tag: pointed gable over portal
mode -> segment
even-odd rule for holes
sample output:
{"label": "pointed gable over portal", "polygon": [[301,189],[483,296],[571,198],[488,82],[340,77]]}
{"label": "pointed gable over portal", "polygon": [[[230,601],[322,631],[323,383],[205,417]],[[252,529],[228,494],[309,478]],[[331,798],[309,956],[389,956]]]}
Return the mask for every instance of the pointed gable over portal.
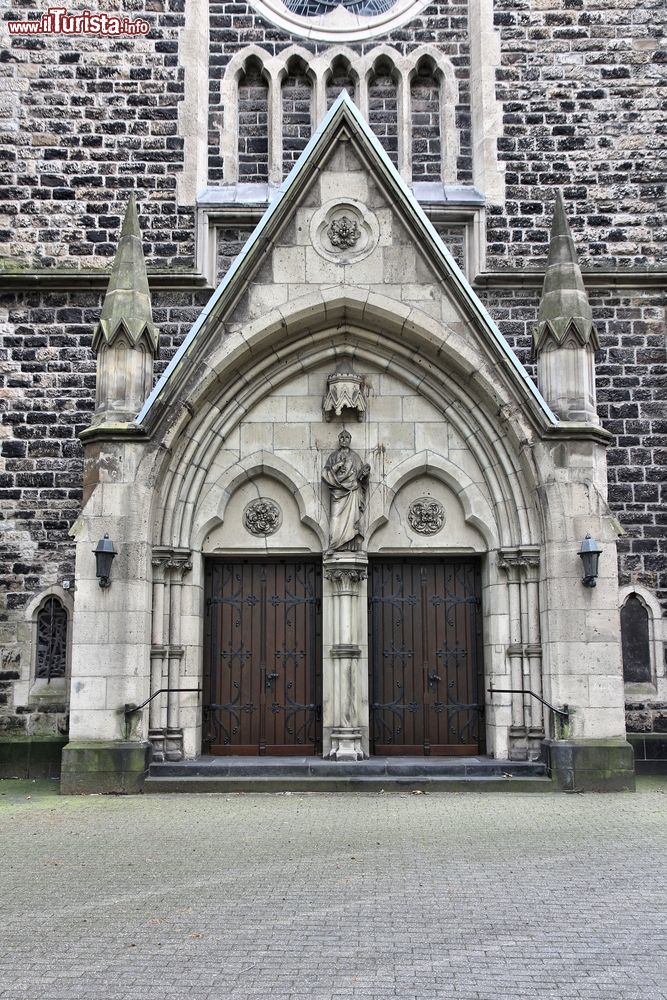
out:
{"label": "pointed gable over portal", "polygon": [[482,380],[499,404],[527,410],[541,427],[555,424],[555,417],[476,295],[347,93],[342,92],[171,362],[137,417],[137,423],[151,433],[167,410],[197,397],[196,385],[211,377],[212,357],[216,378],[220,376],[225,356],[238,368],[240,352],[258,350],[252,339],[278,326],[287,338],[295,320],[318,316],[358,322],[374,318],[396,330],[419,325],[432,351],[451,354],[453,371]]}

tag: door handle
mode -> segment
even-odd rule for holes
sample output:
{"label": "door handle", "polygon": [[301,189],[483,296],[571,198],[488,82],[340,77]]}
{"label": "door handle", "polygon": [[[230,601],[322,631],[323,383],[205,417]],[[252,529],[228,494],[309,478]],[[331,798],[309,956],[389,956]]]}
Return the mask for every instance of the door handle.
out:
{"label": "door handle", "polygon": [[442,678],[434,672],[430,672],[428,676],[428,682],[430,687],[434,687]]}
{"label": "door handle", "polygon": [[265,676],[265,689],[272,690],[275,682],[279,675],[278,673],[267,673]]}

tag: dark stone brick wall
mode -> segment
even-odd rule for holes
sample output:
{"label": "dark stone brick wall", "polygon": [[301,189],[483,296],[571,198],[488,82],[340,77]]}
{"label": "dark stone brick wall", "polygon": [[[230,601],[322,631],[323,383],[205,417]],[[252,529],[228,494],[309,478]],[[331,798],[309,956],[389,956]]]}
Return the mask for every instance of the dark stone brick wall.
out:
{"label": "dark stone brick wall", "polygon": [[282,86],[282,94],[283,176],[287,175],[306,146],[312,132],[313,104],[313,89],[304,67],[293,70],[285,79]]}
{"label": "dark stone brick wall", "polygon": [[434,227],[459,267],[465,272],[466,267],[465,258],[465,236],[463,227],[454,223],[448,224],[441,222],[435,222]]}
{"label": "dark stone brick wall", "polygon": [[563,186],[569,214],[581,220],[579,245],[593,266],[621,268],[662,263],[667,232],[667,194],[664,65],[667,60],[667,10],[663,0],[612,0],[602,5],[579,0],[559,0],[538,6],[529,0],[494,0],[495,22],[501,33],[501,66],[497,74],[497,96],[503,103],[503,135],[497,148],[506,166],[507,202],[504,210],[494,209],[488,217],[488,267],[525,267],[544,255],[550,227],[552,190]]}
{"label": "dark stone brick wall", "polygon": [[[91,350],[92,333],[98,320],[103,295],[96,293],[39,293],[0,296],[0,539],[0,647],[10,648],[16,640],[16,626],[30,600],[46,587],[74,576],[74,544],[68,533],[80,511],[82,491],[82,448],[77,436],[90,422],[95,400],[95,360]],[[160,332],[160,353],[154,370],[159,377],[211,293],[178,293],[156,292],[153,296],[153,315]]]}
{"label": "dark stone brick wall", "polygon": [[[152,27],[148,37],[56,36],[10,37],[4,27],[0,79],[10,119],[17,123],[18,131],[0,121],[0,254],[26,264],[45,266],[107,266],[112,257],[129,190],[137,189],[148,259],[158,266],[193,266],[194,222],[192,210],[176,207],[176,176],[183,166],[183,140],[178,134],[178,105],[183,96],[184,69],[178,63],[178,39],[184,23],[183,0],[156,0],[140,5],[120,0],[111,8],[148,19]],[[17,2],[3,14],[4,19],[20,19],[47,7]]]}
{"label": "dark stone brick wall", "polygon": [[259,183],[268,181],[268,123],[269,113],[268,82],[263,78],[260,64],[256,60],[251,60],[239,81],[238,92],[238,160],[239,178],[241,182]]}
{"label": "dark stone brick wall", "polygon": [[397,82],[392,78],[390,66],[378,66],[377,73],[370,78],[368,91],[369,111],[369,123],[374,132],[378,137],[394,165],[398,167],[398,107]]}
{"label": "dark stone brick wall", "polygon": [[217,229],[217,262],[216,281],[220,282],[225,275],[244,246],[254,227],[250,224],[243,226],[224,226]]}
{"label": "dark stone brick wall", "polygon": [[331,74],[328,80],[326,88],[326,100],[327,108],[331,107],[340,93],[345,89],[353,100],[355,96],[356,76],[345,59],[339,59],[334,62]]}
{"label": "dark stone brick wall", "polygon": [[411,84],[411,125],[412,147],[412,176],[414,181],[438,181],[441,176],[441,150],[439,84],[429,63],[423,60]]}
{"label": "dark stone brick wall", "polygon": [[[603,426],[617,438],[608,451],[609,504],[626,532],[618,541],[620,586],[634,583],[655,591],[667,613],[667,415],[665,401],[667,394],[667,359],[665,353],[665,314],[667,295],[656,292],[611,291],[600,289],[589,294],[601,346],[596,355],[596,377],[598,412]],[[535,378],[535,367],[532,361],[532,329],[535,324],[539,300],[539,290],[479,289],[479,295],[521,361]]]}

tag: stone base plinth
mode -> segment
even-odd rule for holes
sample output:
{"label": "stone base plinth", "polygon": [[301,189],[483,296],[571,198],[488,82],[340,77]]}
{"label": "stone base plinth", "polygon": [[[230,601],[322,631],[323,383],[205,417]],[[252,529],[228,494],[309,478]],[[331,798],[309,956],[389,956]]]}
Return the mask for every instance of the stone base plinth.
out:
{"label": "stone base plinth", "polygon": [[152,747],[152,761],[161,762],[165,760],[165,741],[166,741],[164,729],[150,729],[148,735],[149,741]]}
{"label": "stone base plinth", "polygon": [[365,756],[362,745],[362,737],[361,730],[357,728],[337,727],[333,729],[331,736],[331,749],[328,755],[330,759],[338,761],[356,761],[363,760]]}
{"label": "stone base plinth", "polygon": [[635,757],[635,770],[637,775],[667,775],[667,733],[629,733],[627,738],[633,748]]}
{"label": "stone base plinth", "polygon": [[118,741],[75,741],[65,746],[62,753],[61,782],[60,788],[61,794],[85,794],[96,793],[119,794],[137,794],[142,792],[151,757],[151,745],[147,742],[138,743]]}
{"label": "stone base plinth", "polygon": [[60,775],[62,750],[68,741],[67,737],[51,735],[37,736],[28,736],[7,734],[0,737],[0,778],[40,779],[45,778],[56,778]]}
{"label": "stone base plinth", "polygon": [[632,746],[624,739],[596,740],[548,740],[542,743],[544,758],[548,771],[560,790],[573,792],[588,791],[635,791],[634,756]]}

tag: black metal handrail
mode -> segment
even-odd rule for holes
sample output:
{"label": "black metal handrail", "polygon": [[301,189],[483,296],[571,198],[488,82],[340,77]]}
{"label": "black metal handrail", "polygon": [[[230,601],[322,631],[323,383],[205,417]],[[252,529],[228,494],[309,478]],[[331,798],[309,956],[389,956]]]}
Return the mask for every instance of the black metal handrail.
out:
{"label": "black metal handrail", "polygon": [[125,704],[124,711],[126,722],[132,714],[140,711],[156,697],[163,693],[201,693],[202,688],[163,688],[156,691],[152,694],[143,702],[135,707],[128,703]]}
{"label": "black metal handrail", "polygon": [[563,728],[559,729],[556,722],[556,716],[560,721],[560,727],[568,726],[570,717],[568,705],[564,705],[562,709],[556,708],[535,692],[526,688],[516,689],[513,688],[507,689],[494,688],[491,684],[488,690],[491,697],[495,693],[503,693],[527,695],[537,700],[551,712],[551,727],[554,738],[559,738],[559,731],[562,736]]}
{"label": "black metal handrail", "polygon": [[491,684],[488,690],[492,697],[494,693],[516,693],[529,695],[535,698],[553,712],[562,717],[567,723],[569,720],[569,709],[566,704],[562,710],[557,708],[549,703],[539,695],[529,689],[504,689],[494,688]]}

